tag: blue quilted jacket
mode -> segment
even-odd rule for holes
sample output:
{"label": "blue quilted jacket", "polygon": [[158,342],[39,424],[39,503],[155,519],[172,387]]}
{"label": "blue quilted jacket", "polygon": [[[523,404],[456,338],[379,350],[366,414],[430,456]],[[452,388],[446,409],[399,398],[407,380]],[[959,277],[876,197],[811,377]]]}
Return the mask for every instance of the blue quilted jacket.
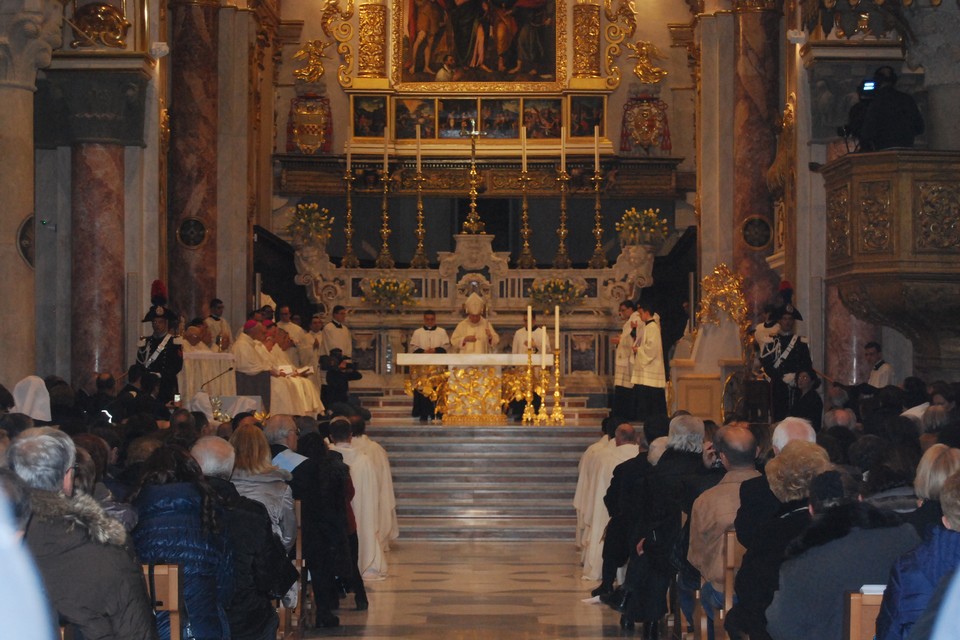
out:
{"label": "blue quilted jacket", "polygon": [[[233,585],[232,554],[224,534],[205,534],[201,528],[201,495],[192,483],[175,483],[166,485],[150,485],[144,487],[133,503],[139,514],[138,524],[132,533],[137,553],[143,563],[175,563],[181,565],[183,598],[186,614],[183,618],[183,637],[195,640],[223,640],[231,638],[224,608],[231,598]],[[169,639],[169,621],[165,613],[157,617],[158,631],[162,640]]]}
{"label": "blue quilted jacket", "polygon": [[960,533],[937,526],[929,530],[928,536],[922,544],[912,551],[902,556],[893,566],[877,620],[877,640],[900,640],[907,637],[911,628],[926,608],[942,576],[952,573],[960,563]]}

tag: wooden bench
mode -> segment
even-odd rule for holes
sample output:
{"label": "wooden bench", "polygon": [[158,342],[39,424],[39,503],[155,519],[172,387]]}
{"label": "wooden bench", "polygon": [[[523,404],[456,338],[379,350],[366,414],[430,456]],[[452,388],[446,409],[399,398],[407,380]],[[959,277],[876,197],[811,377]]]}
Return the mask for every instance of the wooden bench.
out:
{"label": "wooden bench", "polygon": [[[731,528],[725,531],[722,551],[724,564],[724,579],[723,588],[724,600],[723,607],[715,612],[713,622],[714,640],[724,640],[728,637],[724,628],[724,622],[726,614],[732,607],[735,592],[734,585],[736,574],[741,565],[746,549],[737,539],[735,530]],[[696,601],[694,630],[696,640],[704,640],[708,637],[707,628],[709,621],[704,611],[698,594]]]}
{"label": "wooden bench", "polygon": [[169,613],[170,627],[170,640],[181,640],[181,612],[183,608],[180,569],[178,564],[143,564],[142,569],[147,585],[148,595],[151,601],[151,605],[155,612],[165,611]]}
{"label": "wooden bench", "polygon": [[846,593],[845,602],[845,621],[844,626],[845,640],[873,640],[876,632],[876,620],[879,613],[883,596],[882,594],[862,594],[858,592]]}

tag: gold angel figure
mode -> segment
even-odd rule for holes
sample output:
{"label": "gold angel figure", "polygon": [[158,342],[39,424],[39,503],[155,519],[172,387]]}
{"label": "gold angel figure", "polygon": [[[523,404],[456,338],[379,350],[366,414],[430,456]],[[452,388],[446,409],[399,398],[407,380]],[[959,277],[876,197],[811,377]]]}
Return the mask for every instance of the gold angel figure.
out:
{"label": "gold angel figure", "polygon": [[659,51],[653,43],[645,41],[639,41],[635,43],[627,43],[627,47],[631,49],[634,53],[627,57],[638,60],[633,70],[637,77],[645,84],[654,84],[658,83],[667,75],[667,71],[659,67],[655,66],[652,60],[663,60],[664,56]]}
{"label": "gold angel figure", "polygon": [[316,83],[322,78],[325,72],[322,59],[329,57],[325,55],[325,49],[333,43],[318,40],[308,41],[308,43],[294,55],[294,60],[306,60],[306,66],[294,71],[294,75],[297,80],[309,83]]}

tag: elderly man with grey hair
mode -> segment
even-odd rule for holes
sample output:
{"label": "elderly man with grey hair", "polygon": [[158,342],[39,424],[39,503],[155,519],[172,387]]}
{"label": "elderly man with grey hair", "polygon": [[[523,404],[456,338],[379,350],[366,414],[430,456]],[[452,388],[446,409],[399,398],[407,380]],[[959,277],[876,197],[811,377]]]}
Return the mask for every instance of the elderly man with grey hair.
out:
{"label": "elderly man with grey hair", "polygon": [[33,515],[26,531],[25,540],[36,562],[52,606],[63,623],[76,626],[86,638],[156,638],[157,634],[140,565],[135,557],[122,524],[106,515],[101,506],[90,496],[73,492],[76,456],[75,446],[69,437],[54,428],[28,429],[13,442],[7,452],[7,465],[29,486]]}
{"label": "elderly man with grey hair", "polygon": [[[740,486],[740,506],[734,524],[738,540],[744,547],[749,548],[754,544],[756,533],[764,522],[776,516],[781,504],[772,491],[765,475],[744,481]],[[797,440],[816,443],[816,433],[808,420],[796,417],[788,417],[778,423],[774,429],[771,440],[774,456],[779,455],[780,451],[791,441]]]}
{"label": "elderly man with grey hair", "polygon": [[240,495],[230,480],[235,460],[235,451],[230,443],[218,437],[208,436],[199,439],[191,450],[191,455],[197,460],[210,486],[216,493],[223,511],[223,526],[233,548],[233,564],[236,587],[226,610],[232,637],[249,638],[253,640],[271,640],[276,637],[279,621],[271,599],[283,595],[297,579],[297,572],[286,557],[283,546],[273,533],[270,518],[264,506],[260,503]]}

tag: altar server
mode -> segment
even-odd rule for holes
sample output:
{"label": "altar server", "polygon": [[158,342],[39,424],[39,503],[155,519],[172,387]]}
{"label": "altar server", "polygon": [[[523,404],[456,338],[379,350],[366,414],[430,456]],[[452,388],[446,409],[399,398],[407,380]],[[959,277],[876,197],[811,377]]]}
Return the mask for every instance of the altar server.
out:
{"label": "altar server", "polygon": [[[436,326],[436,313],[432,310],[426,310],[423,315],[423,326],[415,330],[410,339],[409,346],[410,353],[447,353],[451,346],[450,340],[445,329]],[[435,417],[435,403],[425,396],[418,390],[414,390],[413,401],[413,416],[424,422]],[[430,367],[415,367],[416,373],[420,375],[430,375]]]}

